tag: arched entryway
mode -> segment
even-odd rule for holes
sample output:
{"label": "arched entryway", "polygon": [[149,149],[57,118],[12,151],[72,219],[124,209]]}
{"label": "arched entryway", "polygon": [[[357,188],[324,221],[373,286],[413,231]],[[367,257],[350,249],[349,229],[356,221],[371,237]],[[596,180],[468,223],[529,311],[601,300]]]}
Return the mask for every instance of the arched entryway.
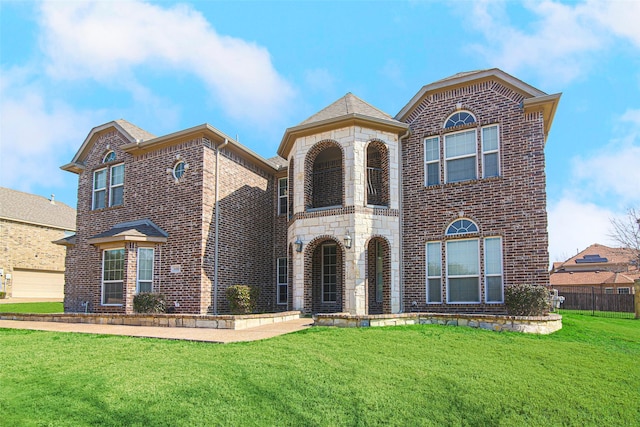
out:
{"label": "arched entryway", "polygon": [[344,251],[340,242],[332,237],[322,237],[310,242],[305,251],[305,276],[304,303],[306,312],[319,313],[334,313],[344,311]]}
{"label": "arched entryway", "polygon": [[391,291],[390,286],[391,282],[390,267],[390,247],[388,241],[381,237],[374,237],[368,242],[367,249],[367,292],[368,314],[382,314],[391,313]]}

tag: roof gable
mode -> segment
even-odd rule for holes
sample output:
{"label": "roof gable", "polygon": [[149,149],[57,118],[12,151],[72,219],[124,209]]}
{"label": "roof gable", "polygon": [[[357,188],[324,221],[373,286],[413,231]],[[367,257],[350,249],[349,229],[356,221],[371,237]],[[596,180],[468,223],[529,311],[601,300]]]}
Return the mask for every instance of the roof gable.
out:
{"label": "roof gable", "polygon": [[400,121],[406,121],[414,110],[421,104],[424,99],[433,94],[466,86],[482,81],[495,80],[519,94],[523,97],[522,107],[524,112],[543,111],[544,121],[545,139],[549,132],[561,94],[549,95],[497,68],[464,72],[455,74],[422,87],[394,118]]}
{"label": "roof gable", "polygon": [[71,162],[61,167],[64,170],[76,173],[81,173],[84,168],[84,162],[97,136],[105,132],[115,129],[120,133],[131,143],[139,142],[155,138],[154,135],[123,119],[118,119],[93,128],[85,139],[83,143]]}

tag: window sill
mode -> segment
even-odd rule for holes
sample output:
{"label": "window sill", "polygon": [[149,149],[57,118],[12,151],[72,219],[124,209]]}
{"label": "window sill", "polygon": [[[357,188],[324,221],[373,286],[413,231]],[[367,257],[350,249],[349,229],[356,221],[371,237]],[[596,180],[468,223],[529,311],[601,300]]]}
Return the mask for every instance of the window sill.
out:
{"label": "window sill", "polygon": [[343,207],[343,205],[334,205],[330,206],[313,208],[308,208],[307,207],[306,212],[316,212],[321,211],[334,209],[338,209]]}

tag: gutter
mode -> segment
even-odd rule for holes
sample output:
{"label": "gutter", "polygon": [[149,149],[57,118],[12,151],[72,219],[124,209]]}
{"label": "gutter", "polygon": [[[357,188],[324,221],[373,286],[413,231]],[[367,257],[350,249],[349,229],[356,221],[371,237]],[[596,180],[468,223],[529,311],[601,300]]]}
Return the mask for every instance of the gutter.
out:
{"label": "gutter", "polygon": [[218,279],[219,263],[219,156],[220,150],[226,146],[229,142],[227,138],[225,138],[224,142],[216,147],[216,160],[215,183],[215,202],[214,225],[215,232],[214,243],[214,290],[213,313],[214,315],[218,315],[218,289],[219,283]]}

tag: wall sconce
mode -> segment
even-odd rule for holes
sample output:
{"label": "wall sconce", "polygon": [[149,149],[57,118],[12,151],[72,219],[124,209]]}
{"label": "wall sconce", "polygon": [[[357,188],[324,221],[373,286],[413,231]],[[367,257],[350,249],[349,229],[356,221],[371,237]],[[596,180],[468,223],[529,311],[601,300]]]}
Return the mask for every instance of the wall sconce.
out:
{"label": "wall sconce", "polygon": [[296,252],[302,252],[302,249],[303,243],[300,239],[299,236],[296,241],[294,243]]}
{"label": "wall sconce", "polygon": [[352,238],[349,233],[348,230],[346,234],[344,237],[345,247],[348,249],[350,249],[352,245]]}

